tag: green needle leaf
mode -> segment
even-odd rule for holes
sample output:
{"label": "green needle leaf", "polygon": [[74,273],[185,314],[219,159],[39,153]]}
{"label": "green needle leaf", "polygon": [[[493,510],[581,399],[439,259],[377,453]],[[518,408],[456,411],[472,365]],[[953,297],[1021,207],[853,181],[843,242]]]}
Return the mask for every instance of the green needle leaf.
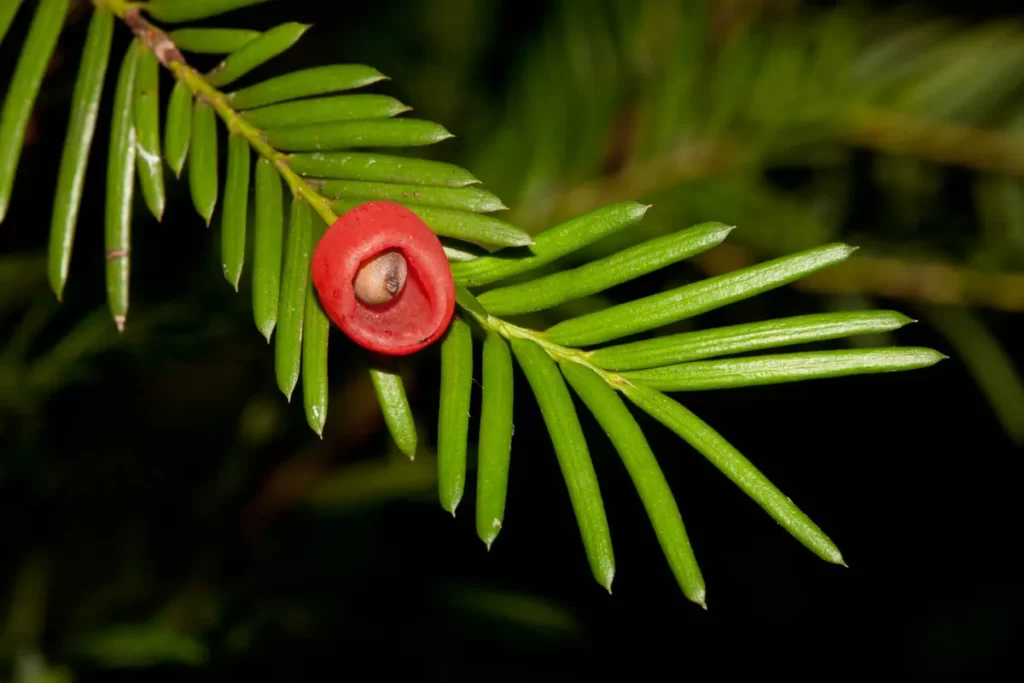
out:
{"label": "green needle leaf", "polygon": [[115,90],[107,164],[107,174],[105,220],[106,283],[109,308],[119,331],[123,331],[129,304],[130,244],[131,211],[132,207],[134,167],[136,155],[136,134],[133,122],[133,93],[138,61],[143,48],[137,39],[132,41],[122,61]]}
{"label": "green needle leaf", "polygon": [[456,316],[451,324],[441,344],[441,385],[440,390],[437,447],[437,456],[439,495],[442,507],[454,516],[457,507],[463,496],[466,473],[466,459],[473,366],[472,334],[469,326]]}
{"label": "green needle leaf", "polygon": [[23,0],[9,0],[0,6],[0,44],[2,44],[4,38]]}
{"label": "green needle leaf", "polygon": [[[304,408],[308,424],[318,435],[322,436],[327,413],[328,397],[328,345],[330,329],[330,320],[320,305],[315,288],[311,279],[311,272],[307,270],[306,298],[303,321],[301,373],[303,388]],[[318,243],[326,227],[318,217],[313,220],[311,246]]]}
{"label": "green needle leaf", "polygon": [[196,101],[193,107],[192,128],[192,137],[189,155],[189,184],[194,205],[208,226],[215,208],[218,196],[218,151],[216,116],[212,105],[203,101]]}
{"label": "green needle leaf", "polygon": [[566,379],[587,406],[611,440],[627,469],[650,519],[666,558],[683,592],[687,598],[705,608],[705,585],[676,502],[657,460],[640,427],[616,392],[596,373],[580,364],[562,362],[560,366]]}
{"label": "green needle leaf", "polygon": [[225,277],[237,293],[245,258],[248,200],[250,184],[250,148],[247,139],[241,134],[232,133],[229,137],[228,148],[227,174],[222,215],[222,264]]}
{"label": "green needle leaf", "polygon": [[596,293],[706,251],[722,243],[733,228],[720,223],[706,223],[676,233],[650,240],[607,257],[576,268],[562,271],[524,283],[500,288],[483,293],[479,298],[482,305],[493,315],[514,315],[542,310]]}
{"label": "green needle leaf", "polygon": [[895,311],[854,311],[789,317],[774,320],[729,326],[676,334],[598,349],[588,353],[588,360],[599,367],[619,371],[662,366],[683,362],[783,346],[829,340],[850,336],[891,331],[915,321]]}
{"label": "green needle leaf", "polygon": [[170,23],[182,23],[220,15],[236,9],[263,3],[269,0],[150,0],[142,5],[143,10],[157,20]]}
{"label": "green needle leaf", "polygon": [[228,102],[235,110],[244,110],[294,99],[356,89],[388,78],[370,66],[346,64],[316,67],[297,71],[270,79],[226,95]]}
{"label": "green needle leaf", "polygon": [[347,120],[387,118],[412,110],[410,107],[390,96],[371,94],[360,94],[308,99],[271,105],[245,111],[244,116],[254,127],[263,128],[297,126]]}
{"label": "green needle leaf", "polygon": [[508,209],[498,197],[491,193],[477,187],[449,188],[441,188],[347,180],[326,180],[309,182],[322,195],[330,199],[369,200],[384,200],[402,203],[408,205],[419,205],[450,209],[475,213],[486,213]]}
{"label": "green needle leaf", "polygon": [[486,311],[479,302],[465,286],[456,283],[455,287],[456,295],[456,301],[459,306],[482,323],[486,322],[489,316]]}
{"label": "green needle leaf", "polygon": [[800,542],[821,558],[829,562],[845,565],[839,550],[817,526],[739,452],[710,427],[678,402],[651,388],[640,385],[627,385],[623,390],[627,397],[635,404],[674,432],[696,449]]}
{"label": "green needle leaf", "polygon": [[592,572],[596,580],[610,592],[615,570],[614,558],[609,529],[598,483],[584,435],[569,392],[557,367],[544,350],[535,342],[515,337],[511,342],[512,350],[529,383],[538,403],[568,489]]}
{"label": "green needle leaf", "polygon": [[829,351],[783,354],[730,359],[698,361],[622,373],[622,377],[630,382],[641,383],[663,391],[694,391],[774,384],[861,374],[895,372],[931,366],[946,357],[930,349],[909,347],[903,348]]}
{"label": "green needle leaf", "polygon": [[205,77],[212,85],[220,89],[241,77],[287,50],[309,29],[310,25],[288,22],[276,26],[247,43],[242,48],[228,56]]}
{"label": "green needle leaf", "polygon": [[180,50],[198,54],[226,54],[236,52],[253,40],[261,36],[262,32],[253,30],[221,28],[185,28],[169,32],[169,37]]}
{"label": "green needle leaf", "polygon": [[177,81],[172,91],[168,105],[165,126],[164,148],[166,160],[176,177],[180,177],[189,150],[192,128],[192,95],[188,86],[182,81]]}
{"label": "green needle leaf", "polygon": [[66,136],[57,183],[48,249],[48,273],[51,286],[58,300],[62,300],[69,269],[78,214],[80,209],[84,180],[88,163],[111,49],[115,15],[105,10],[95,10],[91,18],[72,99],[71,116]]}
{"label": "green needle leaf", "polygon": [[621,202],[609,205],[546,230],[537,236],[532,247],[521,254],[514,254],[484,257],[472,261],[452,263],[452,271],[456,281],[473,286],[488,284],[535,269],[600,240],[638,222],[644,215],[648,207],[635,202]]}
{"label": "green needle leaf", "polygon": [[417,447],[417,434],[412,413],[401,376],[387,367],[387,359],[378,359],[381,365],[370,369],[371,377],[386,424],[393,439],[401,452],[413,460]]}
{"label": "green needle leaf", "polygon": [[581,346],[595,344],[649,330],[700,314],[784,285],[817,271],[845,260],[856,249],[844,244],[831,244],[696,282],[692,284],[561,322],[546,330],[547,336],[555,343],[570,346]]}
{"label": "green needle leaf", "polygon": [[422,186],[447,187],[462,187],[480,182],[469,171],[448,163],[398,156],[352,152],[304,153],[292,154],[287,157],[289,165],[295,172],[307,177],[347,179],[378,182],[412,184]]}
{"label": "green needle leaf", "polygon": [[351,147],[404,147],[429,145],[453,137],[442,125],[433,122],[417,119],[369,119],[354,121],[343,121],[310,125],[266,129],[264,133],[267,142],[276,149],[287,151],[328,151]]}
{"label": "green needle leaf", "polygon": [[307,201],[300,197],[292,197],[289,225],[282,280],[277,332],[275,339],[275,369],[278,385],[289,401],[300,374],[302,334],[307,282],[311,259],[311,226],[312,210]]}
{"label": "green needle leaf", "polygon": [[35,13],[8,88],[0,115],[0,170],[0,224],[4,220],[9,204],[28,122],[46,70],[53,53],[64,22],[68,7],[68,0],[41,0]]}
{"label": "green needle leaf", "polygon": [[482,360],[482,400],[478,442],[476,525],[478,537],[490,548],[501,529],[504,519],[513,431],[513,368],[510,350],[505,341],[495,332],[489,331],[484,342]]}
{"label": "green needle leaf", "polygon": [[486,251],[472,245],[453,242],[446,237],[441,240],[447,258],[451,262],[456,262],[467,261],[475,259],[486,254]]}
{"label": "green needle leaf", "polygon": [[[455,210],[421,206],[399,202],[422,219],[435,234],[468,242],[492,249],[530,244],[531,240],[529,234],[510,224],[493,217]],[[334,211],[339,215],[365,202],[357,200],[337,200],[331,203]]]}
{"label": "green needle leaf", "polygon": [[272,162],[262,157],[256,162],[255,179],[255,203],[256,211],[254,233],[253,276],[253,307],[254,319],[257,327],[269,343],[277,321],[282,263],[283,219],[283,208],[282,187],[280,177]]}
{"label": "green needle leaf", "polygon": [[161,221],[165,205],[165,196],[159,126],[159,64],[153,53],[148,50],[142,50],[137,68],[134,109],[135,126],[137,131],[137,169],[142,193],[148,208],[157,221]]}

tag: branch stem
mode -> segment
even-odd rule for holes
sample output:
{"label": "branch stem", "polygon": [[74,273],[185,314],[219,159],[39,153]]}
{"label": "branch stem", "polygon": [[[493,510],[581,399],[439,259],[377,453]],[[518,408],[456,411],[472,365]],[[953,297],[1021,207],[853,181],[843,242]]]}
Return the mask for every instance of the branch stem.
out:
{"label": "branch stem", "polygon": [[[255,152],[271,161],[295,196],[305,198],[328,226],[338,220],[328,200],[317,192],[305,179],[290,168],[287,162],[287,155],[277,150],[267,142],[262,132],[231,107],[225,94],[209,83],[204,76],[188,64],[167,33],[141,16],[144,3],[121,0],[91,0],[96,7],[109,10],[125,22],[140,40],[178,80],[187,86],[195,98],[210,103],[231,133],[243,136]],[[586,352],[551,342],[543,333],[514,325],[491,315],[482,317],[460,303],[460,307],[479,321],[482,326],[496,332],[506,339],[521,338],[537,342],[554,361],[568,361],[580,364],[595,372],[614,389],[620,389],[631,384],[616,373],[601,369],[588,361]]]}
{"label": "branch stem", "polygon": [[287,155],[275,149],[267,143],[262,131],[251,124],[237,111],[231,107],[225,94],[209,83],[204,76],[188,64],[167,33],[144,18],[141,13],[145,3],[122,0],[91,0],[95,6],[112,12],[126,23],[142,42],[175,77],[179,81],[188,86],[194,97],[210,104],[231,133],[239,134],[245,138],[256,153],[271,161],[295,196],[304,198],[328,226],[338,220],[327,199],[319,194],[305,179],[290,168],[287,161]]}

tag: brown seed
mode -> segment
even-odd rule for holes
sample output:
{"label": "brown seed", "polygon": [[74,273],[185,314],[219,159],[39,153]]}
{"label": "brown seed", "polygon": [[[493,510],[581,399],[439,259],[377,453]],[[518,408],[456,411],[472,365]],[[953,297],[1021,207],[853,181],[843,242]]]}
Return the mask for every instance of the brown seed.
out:
{"label": "brown seed", "polygon": [[380,305],[388,302],[395,298],[403,289],[407,278],[407,261],[398,251],[387,251],[368,261],[359,269],[353,282],[354,292],[357,299],[366,305]]}

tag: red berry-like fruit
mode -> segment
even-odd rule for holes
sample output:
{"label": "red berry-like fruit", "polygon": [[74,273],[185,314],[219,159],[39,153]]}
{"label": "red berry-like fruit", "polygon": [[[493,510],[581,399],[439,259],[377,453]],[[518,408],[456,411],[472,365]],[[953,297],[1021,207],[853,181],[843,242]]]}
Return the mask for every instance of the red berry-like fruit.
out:
{"label": "red berry-like fruit", "polygon": [[402,205],[385,201],[372,201],[355,207],[338,218],[318,243],[312,256],[312,279],[322,305],[329,318],[351,339],[365,348],[387,355],[407,355],[422,349],[437,340],[446,330],[454,313],[455,288],[447,257],[438,238],[418,216]]}

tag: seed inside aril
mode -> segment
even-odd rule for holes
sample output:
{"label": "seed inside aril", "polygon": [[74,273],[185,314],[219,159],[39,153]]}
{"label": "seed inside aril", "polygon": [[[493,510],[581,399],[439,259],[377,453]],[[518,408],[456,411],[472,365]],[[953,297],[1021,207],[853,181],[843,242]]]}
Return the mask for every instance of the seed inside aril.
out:
{"label": "seed inside aril", "polygon": [[389,250],[368,261],[360,267],[353,281],[353,287],[356,298],[361,302],[368,305],[382,305],[394,299],[403,290],[407,277],[407,262],[400,252],[395,250]]}

